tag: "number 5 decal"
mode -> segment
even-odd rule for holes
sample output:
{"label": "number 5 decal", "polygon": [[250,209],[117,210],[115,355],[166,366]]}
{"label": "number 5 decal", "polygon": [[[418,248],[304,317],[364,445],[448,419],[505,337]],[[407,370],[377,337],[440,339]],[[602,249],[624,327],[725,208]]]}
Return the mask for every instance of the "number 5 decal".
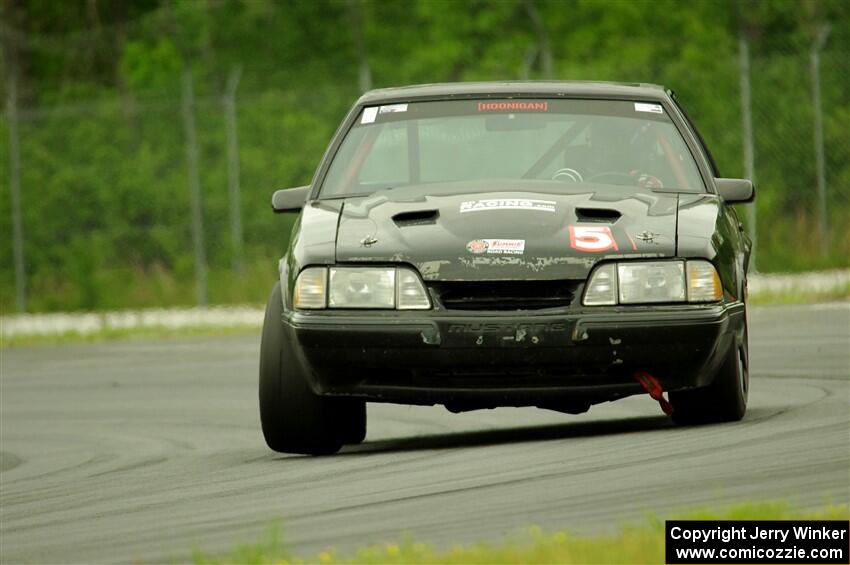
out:
{"label": "number 5 decal", "polygon": [[577,250],[587,252],[603,252],[611,249],[618,250],[618,248],[611,231],[608,226],[569,226],[571,247]]}

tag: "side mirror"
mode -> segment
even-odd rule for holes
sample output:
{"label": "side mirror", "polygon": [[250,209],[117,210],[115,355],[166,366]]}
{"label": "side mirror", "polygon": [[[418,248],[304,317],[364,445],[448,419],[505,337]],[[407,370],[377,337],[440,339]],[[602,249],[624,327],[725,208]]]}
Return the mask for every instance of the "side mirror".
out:
{"label": "side mirror", "polygon": [[753,202],[755,198],[755,188],[752,182],[747,179],[719,178],[715,178],[715,182],[717,189],[719,195],[728,203],[746,203]]}
{"label": "side mirror", "polygon": [[276,190],[273,194],[271,204],[275,213],[280,213],[290,211],[296,211],[302,209],[310,192],[310,186],[302,186],[294,188]]}

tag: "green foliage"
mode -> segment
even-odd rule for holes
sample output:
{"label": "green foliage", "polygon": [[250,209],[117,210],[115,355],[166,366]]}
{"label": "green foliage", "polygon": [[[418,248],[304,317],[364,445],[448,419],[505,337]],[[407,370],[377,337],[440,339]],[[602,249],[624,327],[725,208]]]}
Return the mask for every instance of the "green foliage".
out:
{"label": "green foliage", "polygon": [[157,91],[172,89],[176,87],[181,65],[180,55],[172,40],[166,37],[154,37],[141,40],[127,42],[125,46],[119,70],[125,79],[128,87],[136,91],[152,90]]}
{"label": "green foliage", "polygon": [[[357,96],[360,67],[367,63],[374,87],[455,80],[564,79],[658,82],[673,88],[705,136],[725,176],[743,176],[738,46],[739,22],[751,45],[758,212],[758,268],[763,271],[850,266],[850,3],[830,0],[804,4],[783,0],[693,2],[685,6],[675,0],[600,1],[596,0],[381,0],[168,2],[164,0],[92,1],[82,5],[39,1],[6,6],[0,31],[7,56],[19,70],[21,156],[26,269],[30,311],[71,310],[192,304],[195,296],[185,132],[181,112],[181,73],[188,69],[193,79],[210,296],[212,302],[262,302],[275,277],[276,262],[288,240],[293,218],[269,214],[268,201],[273,189],[308,183],[335,129]],[[822,57],[822,91],[827,168],[828,254],[819,256],[809,51],[819,25],[828,20],[833,27]],[[236,99],[245,271],[233,272],[223,96],[229,74],[237,67],[243,69]],[[0,310],[10,311],[14,304],[7,114],[0,115],[0,235]],[[546,64],[546,48],[551,52],[551,75]],[[361,25],[362,49],[355,39]]]}

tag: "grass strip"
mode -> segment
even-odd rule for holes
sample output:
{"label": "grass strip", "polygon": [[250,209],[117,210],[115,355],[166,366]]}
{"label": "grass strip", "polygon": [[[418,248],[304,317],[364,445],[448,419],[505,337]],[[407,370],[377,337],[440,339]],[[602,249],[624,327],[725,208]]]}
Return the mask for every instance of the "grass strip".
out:
{"label": "grass strip", "polygon": [[777,305],[800,304],[810,304],[822,302],[843,301],[847,301],[850,297],[850,283],[830,289],[821,291],[808,289],[795,289],[778,292],[763,291],[758,293],[751,293],[749,297],[749,304],[754,305]]}
{"label": "grass strip", "polygon": [[[241,545],[228,554],[215,556],[199,552],[193,553],[193,560],[197,565],[230,564],[298,564],[307,563],[330,564],[354,563],[359,564],[500,564],[517,563],[540,564],[619,564],[664,563],[664,519],[654,515],[649,515],[638,523],[621,526],[614,535],[581,536],[564,531],[548,533],[535,526],[527,527],[500,542],[490,544],[456,545],[445,549],[435,548],[407,535],[397,542],[364,546],[351,553],[338,553],[332,547],[316,555],[305,557],[295,556],[282,541],[279,526],[273,526],[264,539],[254,544]],[[785,502],[742,503],[722,510],[700,509],[672,513],[669,519],[720,520],[785,520],[796,519],[847,520],[850,515],[847,505],[829,505],[816,510],[794,510]]]}

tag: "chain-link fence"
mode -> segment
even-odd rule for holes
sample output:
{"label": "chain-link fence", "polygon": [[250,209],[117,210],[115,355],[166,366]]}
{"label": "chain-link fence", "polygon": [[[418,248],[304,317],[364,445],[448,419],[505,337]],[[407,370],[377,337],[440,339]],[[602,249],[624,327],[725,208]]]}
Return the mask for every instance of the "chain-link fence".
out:
{"label": "chain-link fence", "polygon": [[[162,97],[96,100],[50,107],[18,108],[16,128],[9,128],[9,112],[4,117],[5,127],[17,133],[2,153],[3,178],[10,179],[13,147],[19,154],[20,211],[13,210],[13,199],[4,194],[0,208],[3,242],[0,254],[4,265],[17,265],[17,269],[3,269],[1,283],[4,311],[14,303],[12,295],[28,310],[68,310],[151,305],[261,301],[276,273],[276,259],[287,242],[293,217],[272,215],[269,200],[274,189],[308,183],[324,147],[357,91],[294,92],[276,88],[218,95],[200,94],[197,85]],[[15,213],[20,213],[21,261],[15,262],[13,226]]]}
{"label": "chain-link fence", "polygon": [[[72,104],[31,107],[21,102],[12,84],[6,84],[7,104],[0,126],[4,139],[0,146],[0,174],[5,192],[0,200],[0,302],[5,310],[74,310],[203,303],[262,302],[276,274],[276,261],[288,239],[292,217],[271,215],[268,202],[274,188],[307,184],[336,126],[358,94],[356,85],[317,90],[264,81],[262,71],[239,78],[239,64],[223,70],[218,84],[184,71],[182,80],[154,94],[82,99]],[[750,228],[757,242],[756,268],[761,271],[800,270],[845,266],[850,262],[850,149],[848,145],[850,56],[826,45],[790,44],[779,54],[761,55],[757,44],[746,44],[749,57],[731,58],[699,72],[699,85],[715,85],[726,107],[700,105],[687,78],[694,69],[665,69],[649,77],[674,88],[700,128],[726,176],[744,176],[747,140],[740,88],[750,88],[753,165],[759,193],[753,214],[742,210],[742,217],[757,218]],[[630,74],[647,75],[641,68]]]}
{"label": "chain-link fence", "polygon": [[850,86],[850,58],[846,52],[823,50],[823,43],[817,40],[811,43],[786,44],[769,56],[753,55],[751,66],[752,111],[755,179],[760,190],[755,208],[757,216],[757,266],[761,271],[799,270],[830,266],[847,265],[850,260],[850,148],[847,141],[850,128],[850,107],[847,102]]}

